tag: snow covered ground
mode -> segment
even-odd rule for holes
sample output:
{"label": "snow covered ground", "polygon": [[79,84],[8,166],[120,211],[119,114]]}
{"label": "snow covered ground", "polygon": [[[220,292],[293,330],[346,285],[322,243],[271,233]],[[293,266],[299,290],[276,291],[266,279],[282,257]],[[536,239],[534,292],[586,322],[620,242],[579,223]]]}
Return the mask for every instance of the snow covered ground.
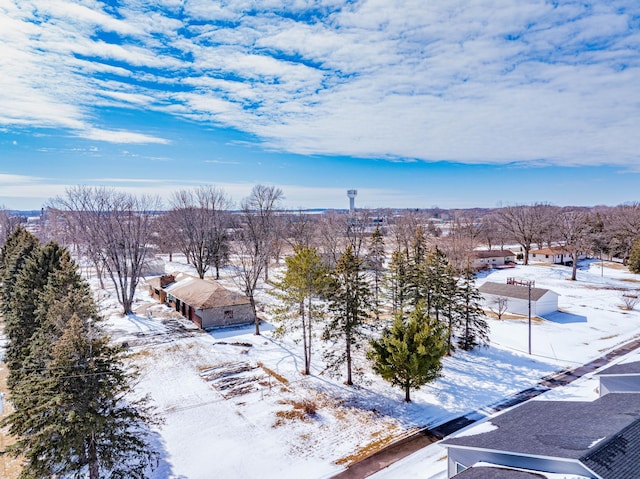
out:
{"label": "snow covered ground", "polygon": [[[493,271],[478,278],[478,286],[485,280],[504,282],[507,276],[535,280],[537,286],[558,292],[560,312],[533,323],[532,356],[527,355],[528,331],[526,319],[490,320],[492,346],[444,359],[444,377],[412,393],[412,403],[402,403],[403,393],[373,375],[363,360],[363,370],[354,387],[345,386],[341,377],[334,378],[321,374],[324,365],[318,352],[313,358],[313,375],[304,377],[301,345],[290,336],[278,337],[266,310],[262,336],[254,336],[252,327],[204,333],[149,298],[142,286],[139,291],[135,317],[123,317],[115,312],[109,315],[109,329],[114,339],[130,344],[132,360],[142,371],[136,389],[139,394],[149,394],[166,422],[158,431],[157,446],[163,457],[153,477],[157,479],[262,478],[325,478],[342,471],[349,463],[418,428],[435,425],[495,403],[505,397],[536,384],[541,377],[564,368],[578,366],[640,335],[640,311],[621,311],[620,289],[640,289],[640,278],[618,267],[585,262],[575,282],[569,280],[571,269],[557,266],[519,266],[512,270]],[[443,478],[446,465],[443,448],[434,444],[376,474],[374,478]],[[166,264],[167,271],[184,269],[184,265],[175,262]],[[264,293],[257,298],[267,304],[272,299]],[[115,308],[111,300],[102,301],[106,308]],[[550,393],[571,395],[566,388]],[[584,392],[593,387],[585,381]]]}

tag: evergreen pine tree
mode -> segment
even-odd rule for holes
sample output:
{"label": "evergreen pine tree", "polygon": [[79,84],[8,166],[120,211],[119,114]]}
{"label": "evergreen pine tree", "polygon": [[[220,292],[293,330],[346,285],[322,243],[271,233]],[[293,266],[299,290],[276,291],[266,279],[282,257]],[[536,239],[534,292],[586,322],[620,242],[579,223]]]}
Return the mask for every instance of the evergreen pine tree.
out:
{"label": "evergreen pine tree", "polygon": [[11,297],[17,277],[25,262],[34,251],[40,247],[40,243],[34,235],[19,226],[13,232],[7,239],[0,253],[0,309],[5,316],[12,312]]}
{"label": "evergreen pine tree", "polygon": [[404,314],[408,294],[407,290],[409,286],[408,265],[407,255],[400,251],[394,251],[391,256],[387,273],[385,278],[386,288],[392,308],[392,312],[394,316],[398,314]]}
{"label": "evergreen pine tree", "polygon": [[629,258],[627,264],[629,269],[632,273],[636,274],[640,273],[640,236],[635,241],[632,247]]}
{"label": "evergreen pine tree", "polygon": [[384,248],[384,239],[378,226],[376,224],[376,227],[370,238],[369,250],[367,256],[367,264],[369,268],[373,273],[373,289],[374,311],[376,320],[378,320],[380,313],[380,294],[381,282],[384,270],[385,253]]}
{"label": "evergreen pine tree", "polygon": [[22,455],[26,460],[20,479],[47,477],[84,477],[88,475],[89,479],[110,478],[145,478],[147,468],[155,459],[155,454],[146,442],[144,424],[154,421],[144,402],[129,404],[121,398],[131,389],[119,358],[122,349],[109,346],[108,339],[74,314],[68,319],[66,329],[51,350],[51,359],[46,370],[33,372],[29,381],[22,381],[11,393],[24,407],[18,407],[4,422],[10,425],[10,433],[19,439],[8,450],[13,453]]}
{"label": "evergreen pine tree", "polygon": [[413,307],[415,308],[420,301],[424,299],[428,289],[427,258],[427,251],[426,238],[421,227],[417,227],[411,246],[411,251],[409,257],[409,281],[407,293]]}
{"label": "evergreen pine tree", "polygon": [[312,350],[313,326],[317,317],[320,313],[314,303],[315,299],[326,293],[328,282],[328,270],[321,257],[315,248],[298,245],[294,247],[294,254],[286,258],[286,271],[282,280],[273,282],[276,297],[282,302],[284,308],[276,308],[276,315],[283,319],[289,317],[293,308],[299,321],[294,322],[302,331],[305,365],[304,374],[310,374]]}
{"label": "evergreen pine tree", "polygon": [[57,243],[51,242],[44,246],[34,250],[24,263],[17,276],[9,300],[10,310],[5,316],[5,331],[9,339],[6,354],[6,362],[10,371],[8,382],[10,387],[20,380],[23,363],[28,355],[30,348],[30,339],[41,326],[40,318],[36,313],[40,297],[50,274],[60,267],[60,260],[65,251]]}
{"label": "evergreen pine tree", "polygon": [[443,297],[447,298],[442,309],[440,321],[444,324],[447,338],[447,355],[451,355],[454,349],[453,340],[454,335],[462,319],[461,307],[459,307],[460,299],[460,293],[457,279],[451,266],[447,265],[445,274],[441,277],[440,288]]}
{"label": "evergreen pine tree", "polygon": [[328,340],[344,341],[344,350],[336,354],[334,350],[327,353],[327,359],[329,363],[329,368],[335,368],[341,364],[346,364],[347,370],[346,384],[353,385],[352,374],[352,348],[359,346],[363,335],[362,330],[365,320],[369,317],[370,305],[370,291],[367,283],[363,276],[362,261],[354,255],[352,247],[349,245],[338,260],[335,268],[332,273],[333,283],[331,288],[329,309],[331,318],[325,329],[324,338]]}
{"label": "evergreen pine tree", "polygon": [[481,306],[481,296],[475,285],[475,278],[470,266],[467,266],[459,282],[458,288],[459,306],[461,313],[461,317],[460,328],[458,336],[458,346],[462,349],[467,351],[473,349],[477,346],[487,344],[489,340],[489,327],[484,317],[484,312]]}
{"label": "evergreen pine tree", "polygon": [[[45,285],[33,292],[41,302],[33,311],[36,327],[26,343],[28,354],[19,365],[20,373],[10,386],[15,409],[0,425],[10,427],[10,432],[18,441],[7,450],[26,459],[20,479],[64,477],[114,478],[143,478],[156,455],[149,447],[146,437],[148,430],[146,425],[155,421],[145,401],[129,403],[124,399],[130,391],[130,376],[125,373],[121,358],[122,348],[110,346],[97,321],[96,310],[87,284],[80,278],[75,265],[65,250],[58,257],[59,262],[43,260],[57,257],[57,248],[52,245],[47,254],[44,249],[27,261],[46,265],[50,269]],[[29,271],[33,277],[30,284],[36,284],[42,273],[25,264],[15,287],[30,283],[25,277]]]}
{"label": "evergreen pine tree", "polygon": [[426,310],[428,315],[433,316],[436,320],[440,320],[440,314],[446,308],[451,296],[451,292],[448,287],[454,275],[454,272],[444,252],[436,246],[428,254],[425,262],[426,266],[425,279],[426,277],[426,290],[423,297],[426,299]]}
{"label": "evergreen pine tree", "polygon": [[397,316],[391,328],[385,331],[380,339],[372,341],[368,356],[373,362],[373,370],[387,381],[404,389],[406,402],[410,402],[410,389],[416,389],[439,377],[442,366],[441,359],[446,351],[446,333],[441,324],[426,315],[423,303],[419,303],[410,315],[408,321],[404,321],[400,315]]}

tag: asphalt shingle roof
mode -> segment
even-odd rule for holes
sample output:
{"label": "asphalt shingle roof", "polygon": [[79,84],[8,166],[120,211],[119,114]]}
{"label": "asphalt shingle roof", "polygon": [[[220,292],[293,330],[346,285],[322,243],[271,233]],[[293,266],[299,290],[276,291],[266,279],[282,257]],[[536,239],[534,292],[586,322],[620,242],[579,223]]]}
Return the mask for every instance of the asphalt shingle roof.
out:
{"label": "asphalt shingle roof", "polygon": [[640,419],[638,419],[618,433],[581,458],[582,462],[604,479],[627,479],[640,477]]}
{"label": "asphalt shingle roof", "polygon": [[[519,299],[528,300],[528,287],[524,286],[486,281],[485,283],[481,285],[478,289],[480,293]],[[537,301],[549,291],[548,289],[533,287],[535,288],[531,288],[531,297],[532,301]]]}
{"label": "asphalt shingle roof", "polygon": [[477,258],[504,258],[513,256],[517,256],[512,251],[508,250],[477,250],[472,253]]}
{"label": "asphalt shingle roof", "polygon": [[598,376],[615,375],[640,375],[640,361],[626,363],[613,365],[595,374]]}
{"label": "asphalt shingle roof", "polygon": [[545,479],[546,476],[530,472],[506,468],[479,466],[481,467],[474,466],[456,475],[454,479]]}
{"label": "asphalt shingle roof", "polygon": [[[487,450],[508,452],[523,455],[531,455],[572,459],[579,460],[596,451],[590,449],[597,445],[601,447],[626,428],[640,418],[640,394],[621,394],[611,393],[591,402],[557,401],[531,401],[492,418],[491,422],[496,428],[488,432],[445,439],[441,445],[463,446]],[[638,451],[638,464],[640,464],[640,436],[639,441],[633,448]]]}

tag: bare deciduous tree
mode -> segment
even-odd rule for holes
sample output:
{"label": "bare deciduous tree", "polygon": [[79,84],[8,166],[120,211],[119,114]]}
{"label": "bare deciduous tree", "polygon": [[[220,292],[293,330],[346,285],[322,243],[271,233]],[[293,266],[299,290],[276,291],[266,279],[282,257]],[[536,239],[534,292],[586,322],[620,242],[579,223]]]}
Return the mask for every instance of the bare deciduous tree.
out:
{"label": "bare deciduous tree", "polygon": [[576,281],[578,257],[580,253],[586,250],[589,240],[590,226],[588,222],[588,215],[585,210],[569,209],[562,212],[557,218],[557,229],[564,248],[572,257],[572,273],[571,280]]}
{"label": "bare deciduous tree", "polygon": [[531,206],[527,205],[518,205],[502,207],[496,211],[496,218],[499,224],[522,246],[524,253],[524,265],[528,265],[530,251],[533,243],[537,241],[542,241],[543,232],[549,218],[544,214],[549,211],[548,205],[544,204],[535,204]]}
{"label": "bare deciduous tree", "polygon": [[503,315],[507,311],[508,307],[508,297],[497,297],[489,304],[489,310],[496,315],[498,320],[501,320]]}
{"label": "bare deciduous tree", "polygon": [[274,186],[267,186],[259,184],[254,186],[249,196],[243,199],[241,206],[244,224],[243,227],[245,240],[249,241],[255,250],[260,250],[260,255],[264,263],[261,268],[265,276],[265,281],[268,281],[268,272],[269,260],[273,253],[273,244],[278,231],[276,218],[281,202],[284,197],[282,190]]}
{"label": "bare deciduous tree", "polygon": [[4,245],[5,242],[8,237],[20,223],[20,218],[14,215],[8,210],[4,206],[0,206],[0,247]]}
{"label": "bare deciduous tree", "polygon": [[200,278],[204,277],[210,266],[214,266],[216,273],[216,279],[219,279],[219,270],[224,264],[228,255],[229,247],[228,229],[230,225],[230,211],[232,204],[231,199],[220,189],[213,186],[203,186],[189,190],[181,190],[173,194],[171,201],[172,208],[167,217],[174,232],[178,246],[187,258],[187,261],[194,265]]}
{"label": "bare deciduous tree", "polygon": [[640,234],[640,203],[635,202],[619,205],[612,209],[606,217],[606,221],[605,225],[611,236],[610,245],[614,255],[623,259],[626,264],[634,243]]}
{"label": "bare deciduous tree", "polygon": [[75,186],[67,189],[65,196],[58,197],[51,202],[54,207],[65,212],[63,218],[79,236],[79,240],[96,265],[104,266],[115,288],[117,297],[125,314],[130,314],[137,285],[142,273],[152,232],[151,216],[161,208],[159,198],[147,196],[138,196],[102,187]]}
{"label": "bare deciduous tree", "polygon": [[242,201],[242,225],[239,229],[236,243],[237,247],[238,270],[237,283],[242,288],[249,299],[255,318],[255,334],[260,335],[259,318],[256,311],[255,294],[260,277],[264,271],[266,282],[268,278],[268,263],[272,253],[272,244],[275,232],[274,218],[278,209],[283,196],[282,190],[273,186],[256,185],[249,196]]}

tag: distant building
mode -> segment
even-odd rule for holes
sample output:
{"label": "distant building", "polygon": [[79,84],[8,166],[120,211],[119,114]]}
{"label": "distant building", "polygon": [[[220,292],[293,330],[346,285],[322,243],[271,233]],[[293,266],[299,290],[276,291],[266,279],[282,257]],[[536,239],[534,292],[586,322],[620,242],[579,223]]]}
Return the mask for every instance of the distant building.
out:
{"label": "distant building", "polygon": [[498,268],[515,266],[516,254],[510,250],[477,250],[473,252],[472,259],[472,268],[476,270],[491,268]]}
{"label": "distant building", "polygon": [[[529,261],[532,262],[552,264],[560,264],[564,265],[571,264],[573,260],[572,254],[566,250],[561,246],[553,246],[553,247],[531,250],[529,254]],[[586,254],[581,251],[578,255],[578,260],[582,260],[586,258]]]}

